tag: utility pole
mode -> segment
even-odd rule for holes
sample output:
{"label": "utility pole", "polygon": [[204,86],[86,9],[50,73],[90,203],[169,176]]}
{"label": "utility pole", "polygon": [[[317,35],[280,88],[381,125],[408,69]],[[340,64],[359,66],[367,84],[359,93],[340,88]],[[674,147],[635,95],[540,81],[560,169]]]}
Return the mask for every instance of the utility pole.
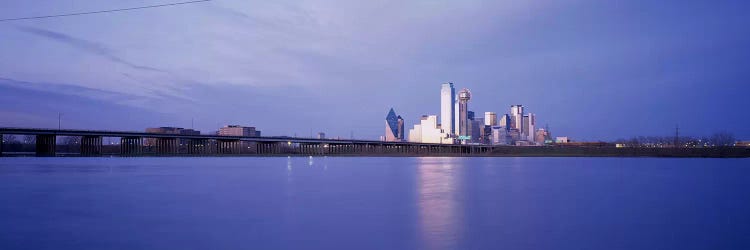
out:
{"label": "utility pole", "polygon": [[58,130],[62,129],[61,128],[61,114],[62,113],[58,112]]}

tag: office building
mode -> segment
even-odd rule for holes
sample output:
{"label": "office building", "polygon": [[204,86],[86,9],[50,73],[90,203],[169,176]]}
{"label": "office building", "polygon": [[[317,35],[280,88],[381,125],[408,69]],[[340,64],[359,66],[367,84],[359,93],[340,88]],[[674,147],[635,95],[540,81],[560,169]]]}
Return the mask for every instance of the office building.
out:
{"label": "office building", "polygon": [[524,109],[522,105],[511,105],[511,109],[510,120],[511,125],[510,128],[517,129],[520,131],[523,131],[523,119]]}
{"label": "office building", "polygon": [[440,122],[440,126],[446,135],[451,136],[455,134],[455,127],[454,123],[455,111],[455,89],[452,83],[443,83],[441,89],[441,105]]}
{"label": "office building", "polygon": [[397,116],[393,108],[391,108],[385,119],[385,141],[394,142],[403,140],[404,122],[401,116]]}
{"label": "office building", "polygon": [[[200,135],[200,131],[195,130],[191,129],[187,129],[178,127],[157,127],[153,128],[146,128],[145,133],[165,134],[186,135]],[[157,138],[146,138],[143,146],[155,146]],[[180,143],[185,145],[186,140],[181,138]]]}
{"label": "office building", "polygon": [[541,145],[541,144],[545,144],[545,142],[547,139],[548,135],[546,130],[542,128],[540,128],[535,132],[534,139],[533,141]]}
{"label": "office building", "polygon": [[489,126],[496,126],[498,125],[497,114],[494,112],[485,112],[484,115],[484,125]]}
{"label": "office building", "polygon": [[445,135],[442,130],[437,123],[437,115],[425,115],[421,117],[419,124],[415,124],[413,128],[409,130],[409,135],[408,142],[431,143],[452,143],[452,139],[449,138],[445,138]]}
{"label": "office building", "polygon": [[511,119],[509,115],[507,114],[503,114],[499,119],[498,126],[501,126],[507,128],[505,129],[510,129],[511,127]]}
{"label": "office building", "polygon": [[569,143],[570,141],[571,140],[567,137],[556,137],[555,139],[555,143]]}
{"label": "office building", "polygon": [[261,133],[260,131],[256,130],[256,128],[254,127],[248,127],[237,125],[227,125],[219,129],[218,134],[218,135],[223,136],[234,136],[255,137],[259,137]]}
{"label": "office building", "polygon": [[490,143],[494,144],[495,145],[510,145],[512,139],[511,138],[506,127],[500,126],[492,126],[491,129]]}

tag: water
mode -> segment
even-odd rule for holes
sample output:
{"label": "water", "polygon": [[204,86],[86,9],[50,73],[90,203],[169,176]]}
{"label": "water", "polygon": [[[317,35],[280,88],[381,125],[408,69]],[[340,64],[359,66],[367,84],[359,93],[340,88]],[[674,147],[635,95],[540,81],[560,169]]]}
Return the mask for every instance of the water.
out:
{"label": "water", "polygon": [[577,158],[297,158],[0,158],[0,249],[750,249],[750,161],[743,159]]}

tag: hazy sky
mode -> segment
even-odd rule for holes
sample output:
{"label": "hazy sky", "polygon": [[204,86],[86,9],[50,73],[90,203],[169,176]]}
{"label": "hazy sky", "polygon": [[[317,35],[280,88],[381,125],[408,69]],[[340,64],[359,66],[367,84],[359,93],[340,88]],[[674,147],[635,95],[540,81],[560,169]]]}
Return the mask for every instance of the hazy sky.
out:
{"label": "hazy sky", "polygon": [[[672,135],[676,123],[686,135],[706,135],[725,129],[741,139],[750,139],[748,96],[750,89],[750,4],[746,1],[698,1],[682,0],[642,1],[560,0],[520,1],[428,1],[277,1],[217,0],[210,2],[155,9],[49,19],[0,22],[0,126],[57,127],[57,112],[63,113],[63,128],[142,130],[149,126],[189,126],[194,118],[196,130],[211,131],[224,124],[256,125],[266,135],[305,135],[319,131],[335,136],[377,139],[384,131],[384,118],[392,106],[410,128],[422,114],[439,114],[440,83],[450,81],[473,92],[469,108],[478,114],[488,111],[508,113],[510,104],[523,104],[529,112],[537,113],[538,125],[549,124],[554,136],[569,135],[575,140],[616,139],[639,135]],[[179,0],[133,0],[111,1],[89,0],[3,0],[0,4],[0,19],[131,7],[174,2]]]}

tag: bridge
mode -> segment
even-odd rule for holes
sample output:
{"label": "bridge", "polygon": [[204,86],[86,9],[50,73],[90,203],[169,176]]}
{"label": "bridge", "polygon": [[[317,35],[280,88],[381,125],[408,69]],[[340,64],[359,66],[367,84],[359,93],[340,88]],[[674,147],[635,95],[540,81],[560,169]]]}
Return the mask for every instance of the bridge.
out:
{"label": "bridge", "polygon": [[[176,156],[255,155],[403,155],[430,155],[453,156],[486,154],[494,150],[492,145],[464,145],[403,142],[391,142],[368,140],[353,140],[323,139],[277,136],[249,137],[241,136],[197,135],[168,134],[125,131],[24,128],[0,128],[0,135],[22,135],[35,136],[35,156],[57,156],[58,136],[75,137],[80,137],[78,156],[100,156],[105,154],[103,147],[120,147],[114,155],[129,156],[142,156],[151,155],[168,156],[172,155]],[[119,143],[105,146],[103,138],[119,138]],[[0,156],[2,156],[2,144],[0,140]]]}

